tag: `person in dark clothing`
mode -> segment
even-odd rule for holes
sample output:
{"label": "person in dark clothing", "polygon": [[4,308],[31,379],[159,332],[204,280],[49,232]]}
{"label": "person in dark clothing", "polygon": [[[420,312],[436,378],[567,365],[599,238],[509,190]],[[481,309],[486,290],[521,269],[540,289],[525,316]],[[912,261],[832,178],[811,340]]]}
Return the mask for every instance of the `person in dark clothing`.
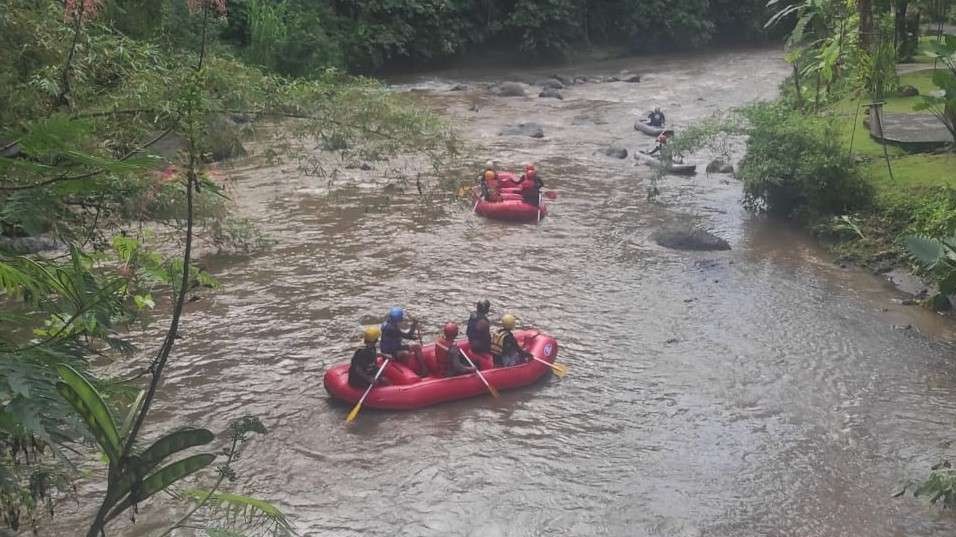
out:
{"label": "person in dark clothing", "polygon": [[375,377],[378,372],[376,342],[377,344],[380,334],[380,329],[377,327],[367,327],[363,333],[363,338],[365,346],[355,351],[351,361],[348,373],[348,384],[353,387],[360,389],[366,388],[375,381]]}
{"label": "person in dark clothing", "polygon": [[476,311],[471,314],[468,320],[466,331],[466,335],[469,342],[471,350],[476,353],[486,353],[490,352],[491,345],[490,324],[488,321],[487,316],[490,311],[490,302],[487,300],[481,300],[476,305]]}
{"label": "person in dark clothing", "polygon": [[436,346],[435,354],[438,371],[435,372],[440,376],[449,377],[475,372],[475,370],[469,365],[455,341],[459,331],[458,325],[452,322],[448,322],[443,329],[443,335],[436,341],[435,348]]}
{"label": "person in dark clothing", "polygon": [[404,310],[399,307],[392,307],[385,321],[381,326],[381,350],[382,354],[388,355],[412,369],[421,375],[427,375],[427,370],[421,356],[421,348],[417,345],[412,346],[404,344],[403,340],[416,338],[417,321],[413,320],[411,326],[407,332],[402,331],[400,325],[404,318]]}
{"label": "person in dark clothing", "polygon": [[523,200],[527,203],[535,206],[539,205],[541,197],[541,190],[544,185],[533,164],[527,164],[525,167],[525,172],[522,178],[522,192]]}
{"label": "person in dark clothing", "polygon": [[505,314],[501,320],[503,328],[496,334],[491,347],[491,351],[494,358],[495,367],[508,367],[521,364],[526,362],[531,358],[532,354],[520,347],[512,331],[516,324],[516,320],[514,316],[510,314]]}
{"label": "person in dark clothing", "polygon": [[654,109],[648,116],[648,124],[654,127],[662,127],[665,125],[666,119],[664,114],[659,107]]}

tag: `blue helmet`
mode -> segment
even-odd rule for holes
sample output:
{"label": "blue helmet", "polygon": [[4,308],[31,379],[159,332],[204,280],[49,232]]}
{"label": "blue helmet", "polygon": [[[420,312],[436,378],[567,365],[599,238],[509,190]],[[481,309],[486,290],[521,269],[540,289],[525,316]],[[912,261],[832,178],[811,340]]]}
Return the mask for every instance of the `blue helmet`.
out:
{"label": "blue helmet", "polygon": [[403,320],[404,314],[404,310],[399,307],[393,307],[389,310],[388,317],[389,320],[395,322],[399,322]]}

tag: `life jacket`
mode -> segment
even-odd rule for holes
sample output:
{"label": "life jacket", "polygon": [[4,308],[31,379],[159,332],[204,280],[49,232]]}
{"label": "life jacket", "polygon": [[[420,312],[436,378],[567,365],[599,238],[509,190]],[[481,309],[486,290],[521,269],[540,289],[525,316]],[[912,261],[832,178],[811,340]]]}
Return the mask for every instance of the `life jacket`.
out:
{"label": "life jacket", "polygon": [[434,364],[429,364],[430,368],[434,376],[446,377],[450,368],[449,357],[449,346],[454,342],[448,342],[444,337],[439,336],[435,344],[434,359]]}
{"label": "life jacket", "polygon": [[664,145],[668,142],[669,138],[670,137],[663,133],[661,133],[657,138],[656,140],[658,144],[663,146]]}
{"label": "life jacket", "polygon": [[381,333],[380,350],[382,354],[387,354],[391,355],[400,350],[402,343],[402,335],[400,327],[387,321],[382,323],[381,328]]}
{"label": "life jacket", "polygon": [[513,352],[514,349],[509,348],[505,348],[508,337],[512,333],[506,329],[502,329],[497,333],[496,333],[492,340],[491,347],[491,353],[495,356],[500,356],[505,352]]}

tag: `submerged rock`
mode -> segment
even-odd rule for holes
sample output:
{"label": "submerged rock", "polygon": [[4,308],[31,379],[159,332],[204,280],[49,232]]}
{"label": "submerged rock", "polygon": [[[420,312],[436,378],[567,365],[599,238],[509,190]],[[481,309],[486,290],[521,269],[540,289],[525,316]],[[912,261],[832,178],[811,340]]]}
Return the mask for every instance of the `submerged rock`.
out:
{"label": "submerged rock", "polygon": [[633,83],[637,83],[641,82],[641,75],[625,75],[621,80],[624,82]]}
{"label": "submerged rock", "polygon": [[538,94],[539,98],[553,98],[563,100],[563,95],[556,89],[547,88],[549,89],[545,89]]}
{"label": "submerged rock", "polygon": [[726,162],[719,158],[713,160],[707,165],[706,170],[708,174],[712,173],[723,174],[734,174],[734,169],[733,165]]}
{"label": "submerged rock", "polygon": [[709,251],[730,250],[731,248],[727,241],[705,230],[688,226],[677,226],[671,228],[667,228],[654,232],[651,237],[658,245],[671,249],[695,251]]}
{"label": "submerged rock", "polygon": [[500,131],[500,135],[521,136],[528,136],[534,138],[543,138],[544,136],[543,126],[534,122],[528,122],[507,126]]}
{"label": "submerged rock", "polygon": [[522,84],[515,82],[506,82],[497,86],[497,95],[504,97],[523,97],[527,95],[524,87]]}
{"label": "submerged rock", "polygon": [[628,150],[622,146],[614,144],[604,149],[604,154],[607,156],[620,159],[625,159],[628,155]]}
{"label": "submerged rock", "polygon": [[464,91],[468,89],[466,85],[462,84],[456,84],[449,89],[449,91]]}

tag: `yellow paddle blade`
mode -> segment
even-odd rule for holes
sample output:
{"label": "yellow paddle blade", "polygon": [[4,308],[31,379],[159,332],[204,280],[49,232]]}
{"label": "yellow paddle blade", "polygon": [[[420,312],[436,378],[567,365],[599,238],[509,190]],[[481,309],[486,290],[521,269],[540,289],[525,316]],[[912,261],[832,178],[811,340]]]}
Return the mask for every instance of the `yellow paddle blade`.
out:
{"label": "yellow paddle blade", "polygon": [[360,412],[362,405],[361,401],[356,404],[346,417],[346,423],[352,423],[356,419],[359,412]]}
{"label": "yellow paddle blade", "polygon": [[563,378],[568,372],[568,368],[564,364],[554,363],[549,365],[558,377]]}
{"label": "yellow paddle blade", "polygon": [[490,384],[487,385],[487,386],[492,396],[496,399],[500,397],[500,395],[496,388]]}

